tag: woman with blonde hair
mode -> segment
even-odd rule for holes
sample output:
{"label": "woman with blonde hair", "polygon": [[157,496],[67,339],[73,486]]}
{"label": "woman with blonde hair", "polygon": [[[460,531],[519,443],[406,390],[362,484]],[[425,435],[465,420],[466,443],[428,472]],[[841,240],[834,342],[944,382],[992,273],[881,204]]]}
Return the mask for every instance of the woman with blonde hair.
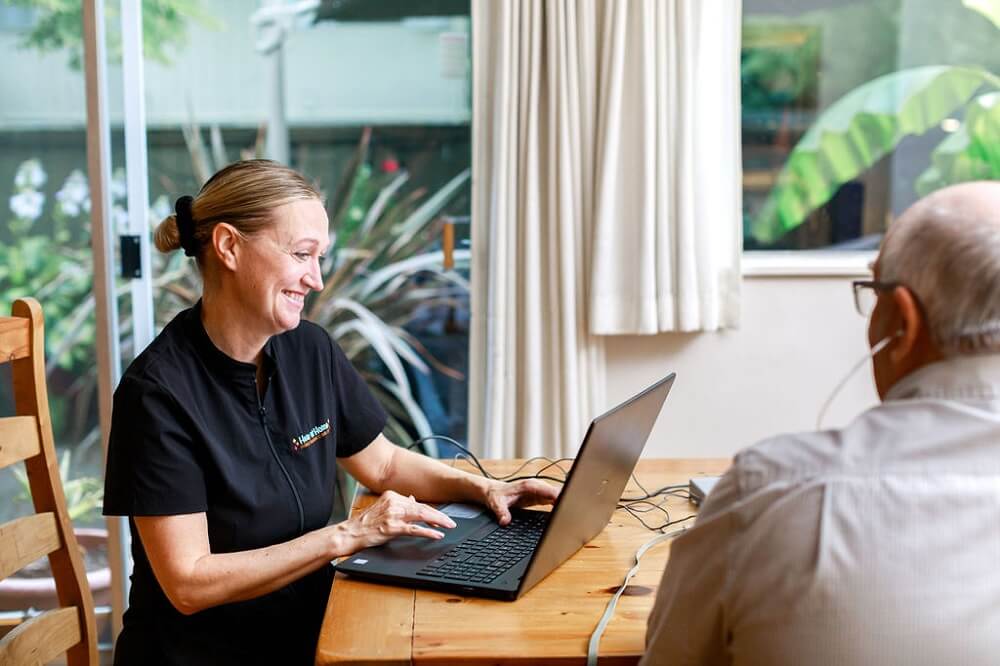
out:
{"label": "woman with blonde hair", "polygon": [[[195,197],[180,197],[175,212],[156,229],[155,244],[163,253],[180,249],[196,259],[204,281],[201,301],[176,316],[128,368],[116,390],[106,476],[105,514],[129,516],[134,564],[129,604],[115,651],[115,664],[313,663],[316,642],[332,580],[331,560],[402,535],[439,539],[454,523],[447,515],[421,502],[474,501],[489,506],[505,524],[512,506],[552,502],[557,491],[537,479],[507,484],[467,474],[394,445],[381,434],[387,417],[341,350],[324,329],[301,319],[305,298],[323,287],[320,262],[330,243],[329,224],[321,194],[297,172],[268,160],[250,160],[231,164],[214,175]],[[370,509],[343,522],[329,525],[337,464],[381,497]]]}

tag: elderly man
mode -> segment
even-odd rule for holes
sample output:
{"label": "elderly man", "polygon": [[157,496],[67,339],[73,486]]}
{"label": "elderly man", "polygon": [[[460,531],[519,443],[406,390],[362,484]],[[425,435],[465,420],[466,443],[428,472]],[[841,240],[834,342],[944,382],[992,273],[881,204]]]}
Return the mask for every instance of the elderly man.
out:
{"label": "elderly man", "polygon": [[843,429],[779,436],[742,451],[703,506],[695,526],[676,541],[648,626],[646,664],[762,664],[766,665],[887,664],[1000,664],[1000,182],[963,184],[937,192],[914,205],[891,226],[874,267],[874,280],[854,283],[858,305],[873,304],[868,330],[876,386],[883,402]]}

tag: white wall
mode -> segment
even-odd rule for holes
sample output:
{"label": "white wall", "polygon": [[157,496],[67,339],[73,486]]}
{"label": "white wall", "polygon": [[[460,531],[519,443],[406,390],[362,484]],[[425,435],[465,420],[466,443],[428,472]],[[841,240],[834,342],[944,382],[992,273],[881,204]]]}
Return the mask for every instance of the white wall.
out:
{"label": "white wall", "polygon": [[[607,339],[608,405],[615,404],[673,370],[679,375],[645,450],[646,457],[702,457],[729,456],[760,439],[781,432],[813,429],[818,411],[834,387],[867,350],[865,321],[854,309],[849,277],[810,278],[746,277],[743,284],[742,327],[738,330],[718,333],[615,336]],[[823,425],[830,427],[844,424],[862,410],[878,403],[868,363],[864,365],[834,402]]]}

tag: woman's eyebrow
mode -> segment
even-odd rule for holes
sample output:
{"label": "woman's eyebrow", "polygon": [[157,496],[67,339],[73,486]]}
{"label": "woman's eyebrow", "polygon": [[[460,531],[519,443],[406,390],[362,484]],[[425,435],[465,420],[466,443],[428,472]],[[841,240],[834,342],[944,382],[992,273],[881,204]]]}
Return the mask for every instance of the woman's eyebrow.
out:
{"label": "woman's eyebrow", "polygon": [[[303,238],[292,241],[291,245],[298,248],[303,248],[316,249],[322,247],[321,253],[322,253],[329,249],[329,241],[326,239],[321,240],[314,238]],[[324,246],[324,241],[326,242]]]}

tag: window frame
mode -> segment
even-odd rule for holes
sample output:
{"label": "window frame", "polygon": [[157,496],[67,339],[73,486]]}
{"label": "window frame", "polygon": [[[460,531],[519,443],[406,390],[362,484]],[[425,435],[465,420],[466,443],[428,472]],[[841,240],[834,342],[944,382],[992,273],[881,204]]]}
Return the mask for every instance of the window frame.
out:
{"label": "window frame", "polygon": [[867,276],[871,274],[869,266],[873,263],[877,255],[876,251],[789,250],[788,250],[743,250],[741,260],[741,273],[744,278],[767,277],[852,277]]}

